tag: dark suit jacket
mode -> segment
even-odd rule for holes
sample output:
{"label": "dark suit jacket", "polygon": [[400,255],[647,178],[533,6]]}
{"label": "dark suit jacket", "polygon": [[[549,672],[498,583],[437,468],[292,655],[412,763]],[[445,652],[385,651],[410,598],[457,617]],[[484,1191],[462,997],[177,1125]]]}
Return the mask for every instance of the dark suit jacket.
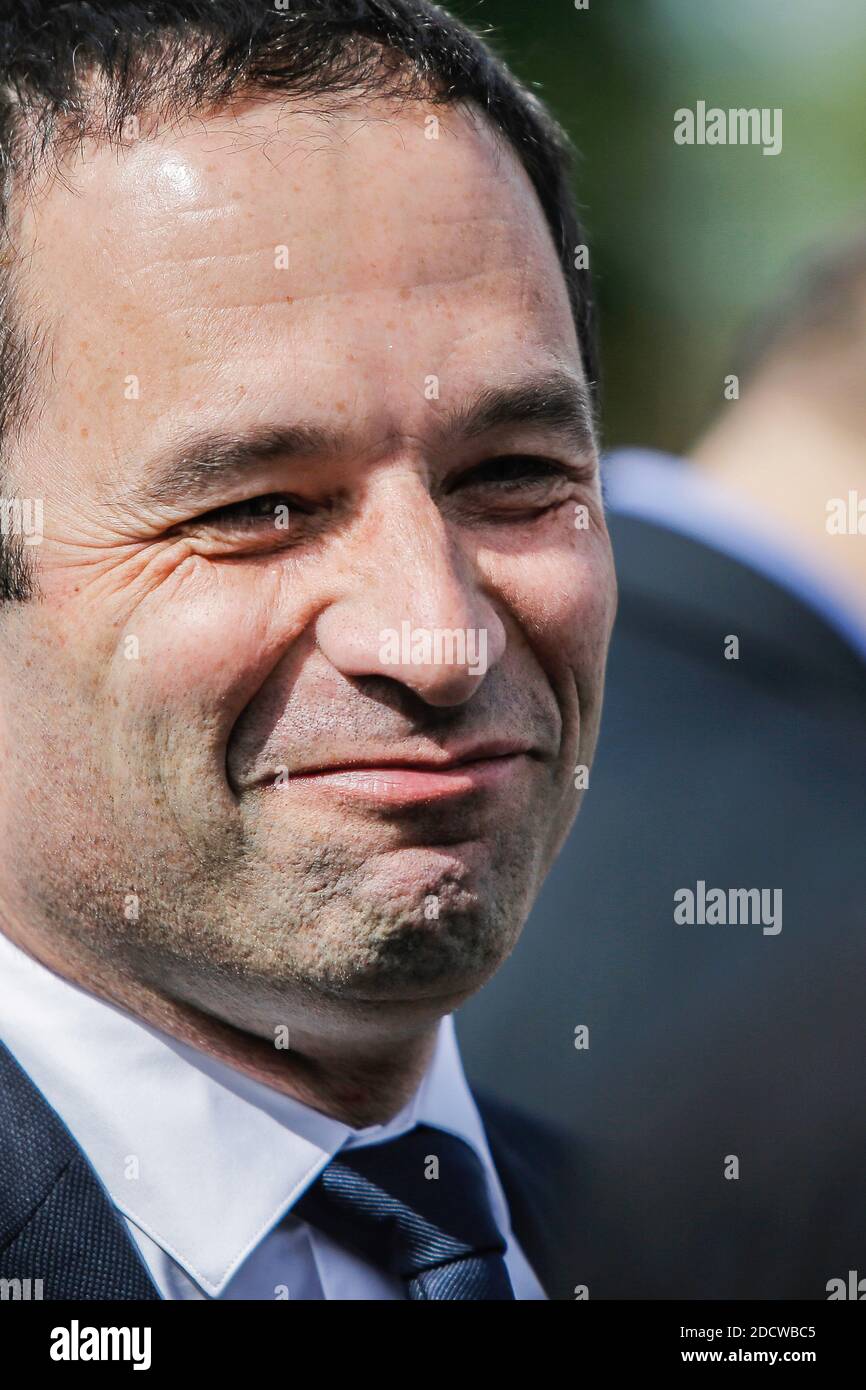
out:
{"label": "dark suit jacket", "polygon": [[[609,1213],[595,1228],[581,1226],[571,1261],[595,1298],[825,1298],[827,1280],[866,1270],[866,671],[854,652],[814,613],[773,583],[707,547],[635,518],[610,521],[622,596],[609,663],[602,736],[583,811],[540,896],[515,956],[457,1019],[468,1075],[506,1099],[532,1107],[573,1131],[593,1181],[592,1208]],[[783,889],[783,931],[766,936],[759,925],[677,925],[673,893],[700,880],[709,887]],[[739,636],[740,660],[724,659],[725,637]],[[589,1048],[574,1049],[574,1028],[589,1025]],[[728,1155],[739,1160],[739,1178],[724,1175]]]}
{"label": "dark suit jacket", "polygon": [[[88,1160],[58,1116],[4,1045],[0,1042],[0,1279],[42,1280],[44,1300],[135,1300],[160,1298],[122,1217],[118,1215]],[[537,1124],[495,1101],[478,1100],[494,1159],[509,1201],[515,1233],[547,1292],[553,1297],[569,1297],[572,1271],[566,1254],[574,1245],[557,1239],[562,1210],[561,1183],[570,1181],[574,1171],[569,1145],[550,1127]]]}

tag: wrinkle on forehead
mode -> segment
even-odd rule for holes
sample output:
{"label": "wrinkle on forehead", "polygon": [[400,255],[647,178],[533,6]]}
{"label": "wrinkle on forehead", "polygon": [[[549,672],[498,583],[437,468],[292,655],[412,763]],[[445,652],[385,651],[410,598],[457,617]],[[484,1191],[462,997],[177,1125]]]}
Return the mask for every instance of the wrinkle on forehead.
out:
{"label": "wrinkle on forehead", "polygon": [[[359,261],[382,277],[398,275],[406,257],[406,236],[415,236],[415,263],[401,288],[452,278],[445,269],[460,262],[469,274],[497,258],[499,239],[518,230],[528,243],[553,245],[527,176],[512,150],[504,150],[495,129],[454,107],[440,126],[440,141],[424,140],[424,106],[401,128],[389,114],[372,121],[368,110],[340,117],[352,140],[334,138],[334,121],[308,112],[281,123],[281,104],[274,101],[271,115],[293,153],[278,165],[254,152],[236,163],[224,154],[227,144],[221,123],[195,125],[172,141],[142,141],[123,154],[101,149],[80,169],[77,192],[59,189],[38,208],[33,267],[48,275],[55,265],[66,274],[83,278],[81,301],[109,299],[123,314],[123,289],[144,280],[150,298],[162,289],[154,268],[181,265],[196,271],[195,285],[201,307],[230,304],[232,284],[250,288],[249,276],[258,257],[265,301],[272,299],[280,276],[273,273],[276,247],[288,246],[291,299],[349,289]],[[421,215],[430,235],[419,247],[416,232]],[[304,142],[316,134],[315,158]],[[166,295],[177,291],[164,276]],[[409,137],[417,139],[417,149],[406,148]],[[261,111],[253,111],[259,132]],[[39,241],[46,253],[39,265]]]}
{"label": "wrinkle on forehead", "polygon": [[[424,139],[425,108],[421,105],[407,122],[405,108],[401,108],[402,124],[389,112],[371,117],[371,108],[341,116],[338,123],[313,111],[292,114],[288,128],[283,121],[282,103],[272,102],[270,131],[258,123],[256,140],[239,140],[220,121],[192,123],[185,132],[165,132],[157,139],[143,139],[121,152],[102,146],[77,168],[75,187],[57,187],[28,211],[34,248],[41,230],[72,233],[97,245],[101,232],[120,259],[136,236],[175,239],[192,229],[201,237],[211,228],[223,236],[232,220],[255,221],[256,211],[276,214],[282,209],[290,222],[298,195],[308,199],[312,193],[332,211],[346,210],[361,194],[387,185],[387,202],[379,209],[384,220],[412,210],[420,191],[441,192],[443,202],[461,163],[470,175],[472,200],[460,214],[461,223],[486,218],[485,205],[501,204],[503,182],[531,184],[514,152],[504,146],[494,128],[460,108],[448,108],[448,120],[440,116],[440,139]],[[278,141],[287,150],[280,160],[265,155],[266,144]],[[324,163],[324,174],[312,183],[304,177],[314,159],[316,174]],[[328,223],[321,217],[314,231],[320,237],[329,235]],[[402,175],[398,183],[391,176],[398,164]],[[502,169],[503,153],[510,167]],[[453,160],[456,147],[462,159]]]}

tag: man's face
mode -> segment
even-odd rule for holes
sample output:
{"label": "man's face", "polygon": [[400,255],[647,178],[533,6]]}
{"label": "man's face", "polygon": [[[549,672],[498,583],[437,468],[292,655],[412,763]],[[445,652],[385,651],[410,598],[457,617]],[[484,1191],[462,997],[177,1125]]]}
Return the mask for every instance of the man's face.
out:
{"label": "man's face", "polygon": [[[542,213],[520,164],[481,121],[441,108],[437,140],[423,108],[357,107],[334,119],[287,113],[271,98],[116,153],[101,147],[34,203],[23,219],[27,273],[53,331],[54,357],[46,404],[13,458],[19,493],[44,498],[45,540],[37,552],[42,598],[6,612],[0,696],[3,820],[0,900],[50,961],[89,961],[91,978],[123,977],[262,1036],[300,1016],[325,1028],[445,1011],[484,982],[509,952],[576,811],[575,768],[592,760],[616,590],[592,444],[579,430],[582,369],[565,284]],[[201,450],[200,436],[217,431],[242,448]]]}

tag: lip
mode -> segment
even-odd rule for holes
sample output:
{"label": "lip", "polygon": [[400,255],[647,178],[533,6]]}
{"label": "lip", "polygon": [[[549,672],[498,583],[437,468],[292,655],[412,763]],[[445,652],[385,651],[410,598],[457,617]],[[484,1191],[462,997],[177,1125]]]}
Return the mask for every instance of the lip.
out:
{"label": "lip", "polygon": [[528,747],[512,743],[480,745],[459,755],[446,753],[439,758],[373,758],[302,770],[289,776],[281,790],[293,786],[311,791],[333,792],[352,799],[387,805],[441,801],[502,788],[519,772],[532,753]]}

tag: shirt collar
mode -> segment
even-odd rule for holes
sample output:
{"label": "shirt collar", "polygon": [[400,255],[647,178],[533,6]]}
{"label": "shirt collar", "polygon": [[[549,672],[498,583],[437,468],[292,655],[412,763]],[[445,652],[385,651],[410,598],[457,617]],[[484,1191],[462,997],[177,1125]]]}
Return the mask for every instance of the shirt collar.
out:
{"label": "shirt collar", "polygon": [[343,1145],[365,1145],[396,1137],[420,1122],[445,1129],[470,1143],[485,1166],[494,1212],[505,1237],[510,1237],[507,1205],[492,1162],[480,1118],[463,1071],[451,1016],[441,1020],[433,1057],[413,1098],[389,1123],[357,1131],[164,1034],[67,981],[33,959],[0,933],[0,1016],[4,1041],[79,1143],[117,1208],[169,1254],[210,1296],[219,1295],[258,1243],[282,1218]]}

